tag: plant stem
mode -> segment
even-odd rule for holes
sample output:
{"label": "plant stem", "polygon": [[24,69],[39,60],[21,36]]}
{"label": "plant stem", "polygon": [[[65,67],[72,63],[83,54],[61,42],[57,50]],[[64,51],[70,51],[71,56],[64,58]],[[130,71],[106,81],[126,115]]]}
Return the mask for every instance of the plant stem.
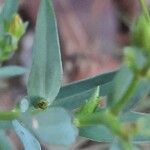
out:
{"label": "plant stem", "polygon": [[111,107],[110,110],[114,115],[117,115],[120,111],[121,110],[122,110],[125,105],[130,99],[130,98],[135,90],[139,82],[139,76],[138,75],[134,75],[134,76],[127,90],[120,100],[118,100],[118,102]]}
{"label": "plant stem", "polygon": [[147,6],[145,2],[145,0],[139,0],[140,2],[141,7],[145,16],[150,23],[150,19],[149,12]]}
{"label": "plant stem", "polygon": [[0,120],[11,120],[15,119],[20,115],[20,111],[18,109],[14,109],[10,111],[8,111],[0,112]]}
{"label": "plant stem", "polygon": [[128,141],[128,137],[129,137],[127,133],[125,132],[124,131],[124,130],[121,123],[119,122],[118,118],[109,111],[105,111],[103,112],[97,112],[92,114],[84,115],[77,115],[74,121],[74,124],[78,127],[83,127],[87,126],[103,124],[104,125],[114,134],[118,136],[122,139],[126,141]]}
{"label": "plant stem", "polygon": [[120,141],[121,149],[124,150],[134,150],[134,147],[131,141],[126,141],[128,142],[121,140]]}

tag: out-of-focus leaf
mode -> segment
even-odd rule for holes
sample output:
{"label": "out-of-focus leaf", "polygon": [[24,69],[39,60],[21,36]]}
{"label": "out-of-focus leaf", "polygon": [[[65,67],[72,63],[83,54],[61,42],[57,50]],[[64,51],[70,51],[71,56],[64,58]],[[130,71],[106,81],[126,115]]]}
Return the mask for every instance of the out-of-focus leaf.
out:
{"label": "out-of-focus leaf", "polygon": [[[53,103],[52,106],[60,106],[70,110],[76,109],[77,108],[84,104],[87,100],[88,99],[89,99],[94,92],[95,90],[96,89],[91,86],[91,89],[89,90],[87,90],[77,93],[74,92],[73,88],[72,89],[70,92],[72,91],[72,95],[69,95],[69,92],[68,95],[70,96],[64,95],[67,96],[62,98],[60,97],[59,99],[59,95]],[[102,85],[100,85],[101,89],[99,95],[104,96],[106,96],[111,88],[112,86],[112,82],[107,82],[109,83],[106,83]],[[73,85],[71,86],[73,87]],[[75,89],[76,91],[76,88]]]}
{"label": "out-of-focus leaf", "polygon": [[0,121],[0,129],[7,129],[12,128],[12,124],[11,121]]}
{"label": "out-of-focus leaf", "polygon": [[115,77],[113,82],[113,86],[108,98],[108,104],[111,105],[114,103],[116,103],[124,94],[128,88],[130,83],[131,82],[133,78],[133,74],[131,70],[126,66],[123,66],[119,71]]}
{"label": "out-of-focus leaf", "polygon": [[27,150],[41,150],[41,147],[39,143],[31,133],[16,120],[13,120],[12,123],[14,127],[14,129],[22,142],[24,146],[24,149]]}
{"label": "out-of-focus leaf", "polygon": [[133,110],[136,111],[141,112],[145,112],[145,110],[149,110],[150,106],[150,98],[148,96],[140,101],[139,102],[135,107]]}
{"label": "out-of-focus leaf", "polygon": [[142,80],[139,84],[136,90],[133,95],[130,99],[126,106],[125,107],[123,111],[125,112],[129,111],[129,110],[134,108],[138,103],[139,101],[144,99],[145,95],[146,97],[150,91],[150,80]]}
{"label": "out-of-focus leaf", "polygon": [[[105,142],[112,142],[114,138],[110,131],[105,127],[100,125],[95,125],[97,126],[93,126],[82,128],[80,130],[80,136],[96,141],[100,142],[104,141]],[[138,122],[143,119],[146,121],[146,120],[150,120],[150,115],[143,113],[133,112],[130,112],[126,113],[121,116],[120,115],[120,120],[125,123],[125,122],[128,123]],[[135,142],[145,142],[150,141],[150,136],[146,135],[143,134],[142,131],[140,133],[135,136],[134,141]],[[147,121],[147,132],[148,130],[149,124]]]}
{"label": "out-of-focus leaf", "polygon": [[149,142],[150,140],[150,131],[149,127],[150,121],[150,115],[148,115],[143,117],[142,117],[137,120],[138,131],[135,137],[136,140],[140,142],[145,141],[145,142]]}
{"label": "out-of-focus leaf", "polygon": [[13,14],[14,16],[14,12],[15,14],[17,10],[19,5],[19,0],[5,0],[4,3],[5,1],[4,6],[2,10],[1,15],[0,15],[5,21],[10,19],[12,16]]}
{"label": "out-of-focus leaf", "polygon": [[132,150],[130,149],[135,150],[140,150],[132,143],[123,143],[125,142],[118,140],[120,139],[115,139],[112,144],[110,150]]}
{"label": "out-of-focus leaf", "polygon": [[22,116],[22,121],[30,128],[41,141],[46,143],[49,144],[65,145],[69,145],[74,143],[76,138],[78,134],[78,130],[72,123],[72,116],[64,109],[60,107],[53,107],[46,110],[35,115],[31,118],[30,115],[28,117],[25,113],[24,118],[24,120]]}
{"label": "out-of-focus leaf", "polygon": [[143,118],[149,118],[150,116],[150,115],[146,113],[143,113],[131,111],[129,112],[128,112],[120,116],[120,120],[123,122],[136,122],[138,119]]}
{"label": "out-of-focus leaf", "polygon": [[136,123],[138,127],[140,123],[140,126],[142,127],[140,127],[138,132],[134,138],[134,141],[137,142],[146,142],[150,141],[150,134],[149,130],[150,116],[149,114],[136,112],[130,112],[123,114],[120,118],[122,122],[127,122]]}
{"label": "out-of-focus leaf", "polygon": [[0,130],[0,150],[15,150],[15,149],[8,137],[6,135],[4,131],[2,130]]}
{"label": "out-of-focus leaf", "polygon": [[52,2],[52,0],[42,0],[41,3],[37,20],[35,37],[33,49],[33,64],[32,66],[27,89],[28,93],[28,95],[32,97],[36,96],[37,97],[41,97],[46,99],[51,103],[55,98],[59,91],[61,85],[62,71],[62,67],[61,60],[59,43],[57,30],[55,17]]}
{"label": "out-of-focus leaf", "polygon": [[120,146],[115,139],[111,146],[110,150],[122,150]]}
{"label": "out-of-focus leaf", "polygon": [[[146,61],[144,56],[139,49],[135,48],[130,48],[129,51],[130,49],[129,53],[131,52],[133,58],[130,59],[133,61],[128,67],[127,65],[126,65],[121,68],[115,77],[113,82],[113,86],[108,98],[108,104],[111,105],[116,102],[119,101],[126,92],[130,84],[133,79],[134,75],[134,73],[132,73],[136,70],[141,70],[144,66]],[[140,81],[139,82],[132,96],[130,96],[128,102],[124,108],[123,107],[123,112],[126,112],[136,106],[136,104],[146,96],[150,91],[150,80],[144,80],[144,79]],[[129,66],[131,65],[133,65],[134,66]],[[132,70],[133,68],[133,71]]]}
{"label": "out-of-focus leaf", "polygon": [[142,51],[143,50],[136,47],[132,47],[134,46],[130,47],[125,47],[124,50],[124,56],[125,54],[124,59],[126,65],[127,63],[127,65],[131,70],[135,72],[142,69],[144,66],[146,62],[146,58],[143,53]]}
{"label": "out-of-focus leaf", "polygon": [[12,77],[24,74],[27,70],[25,68],[17,66],[8,66],[4,67],[1,67],[0,70],[0,78],[5,78]]}
{"label": "out-of-focus leaf", "polygon": [[96,125],[98,126],[93,126],[82,128],[80,130],[79,135],[83,137],[87,138],[94,141],[103,142],[111,142],[113,140],[113,136],[109,130],[104,126],[100,125]]}

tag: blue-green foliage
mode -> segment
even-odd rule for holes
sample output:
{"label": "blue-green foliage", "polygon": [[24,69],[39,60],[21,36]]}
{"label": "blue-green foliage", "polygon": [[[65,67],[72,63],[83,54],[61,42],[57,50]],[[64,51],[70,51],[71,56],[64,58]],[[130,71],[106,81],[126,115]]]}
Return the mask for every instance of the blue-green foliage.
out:
{"label": "blue-green foliage", "polygon": [[25,73],[26,73],[27,70],[25,68],[18,66],[7,66],[5,67],[1,67],[0,70],[0,78],[7,78],[21,75]]}
{"label": "blue-green foliage", "polygon": [[24,146],[24,149],[27,150],[41,150],[41,147],[39,143],[31,133],[24,127],[16,120],[13,120],[12,123],[14,127],[14,129],[21,140]]}
{"label": "blue-green foliage", "polygon": [[[41,0],[37,19],[33,49],[33,61],[27,87],[27,95],[14,110],[20,111],[20,115],[17,116],[15,120],[0,121],[0,129],[4,129],[13,128],[24,146],[24,150],[42,150],[39,142],[43,142],[47,144],[70,145],[74,143],[78,135],[96,141],[113,142],[111,150],[124,150],[123,146],[117,142],[120,141],[129,146],[122,137],[122,129],[119,128],[120,126],[124,128],[122,125],[129,125],[135,127],[135,131],[134,135],[131,135],[130,144],[133,142],[150,141],[149,122],[150,124],[150,115],[131,111],[138,102],[150,92],[150,80],[147,76],[147,61],[147,56],[143,54],[142,50],[133,47],[127,48],[125,56],[125,64],[120,69],[77,82],[62,86],[62,65],[56,20],[52,0]],[[102,113],[106,115],[111,112],[109,116],[115,118],[108,120],[106,127],[105,124],[105,119],[103,124],[88,125],[81,128],[77,128],[74,119],[78,120],[77,116],[85,115],[87,119],[89,115],[95,114],[96,107],[98,111],[97,114]],[[5,30],[5,26],[10,19],[17,10],[19,1],[17,0],[6,0],[1,14],[0,15],[0,39]],[[6,78],[24,74],[26,70],[24,68],[17,66],[0,67],[0,78]],[[128,99],[127,103],[125,103],[124,108],[119,111],[122,113],[113,114],[112,107],[122,100],[122,96]],[[8,150],[13,148],[8,138],[4,139],[0,138],[0,149]],[[139,73],[137,87],[133,88],[133,93],[128,96],[128,90],[134,78]],[[99,102],[99,96],[105,96],[107,100],[105,109],[101,109],[98,104]],[[119,123],[118,128],[120,129],[111,129],[111,124]],[[4,131],[0,131],[0,137],[5,135]]]}
{"label": "blue-green foliage", "polygon": [[29,114],[25,114],[21,119],[23,123],[27,125],[34,133],[38,139],[43,142],[49,144],[66,145],[70,145],[74,143],[76,138],[78,134],[78,130],[74,125],[72,121],[73,120],[73,116],[67,111],[63,108],[59,107],[53,107],[42,112],[35,114],[33,117]]}
{"label": "blue-green foliage", "polygon": [[103,96],[107,95],[112,86],[112,80],[115,75],[117,71],[114,71],[112,72],[100,75],[98,75],[94,77],[84,80],[73,83],[70,84],[62,87],[59,92],[57,96],[55,101],[54,101],[52,105],[55,106],[61,106],[66,108],[70,110],[75,109],[79,107],[80,107],[80,105],[84,104],[87,99],[89,99],[95,90],[96,87],[100,85],[100,91],[99,95],[102,96]]}
{"label": "blue-green foliage", "polygon": [[19,4],[19,0],[12,0],[14,1],[10,0],[5,0],[5,3],[1,13],[0,18],[4,19],[5,21],[9,21],[13,15],[17,12]]}
{"label": "blue-green foliage", "polygon": [[30,73],[28,85],[27,87],[28,95],[32,97],[40,97],[45,99],[50,103],[52,103],[57,95],[61,86],[62,82],[61,83],[62,77],[62,68],[60,52],[60,51],[57,28],[56,23],[55,16],[52,4],[52,0],[42,0],[41,3],[39,10],[36,26],[36,30],[34,42],[33,47],[33,64],[31,69],[31,73]]}

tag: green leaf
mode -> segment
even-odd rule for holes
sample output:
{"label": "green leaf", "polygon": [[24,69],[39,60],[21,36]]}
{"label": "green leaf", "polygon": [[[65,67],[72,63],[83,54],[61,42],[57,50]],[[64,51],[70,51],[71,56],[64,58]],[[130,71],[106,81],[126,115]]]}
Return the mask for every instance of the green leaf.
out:
{"label": "green leaf", "polygon": [[5,130],[0,130],[0,150],[15,150],[15,149],[8,137],[6,135],[4,131]]}
{"label": "green leaf", "polygon": [[113,142],[111,147],[110,150],[139,150],[134,144],[122,141],[118,139],[115,139]]}
{"label": "green leaf", "polygon": [[[57,99],[56,97],[56,99],[53,103],[52,106],[60,106],[70,110],[76,109],[77,108],[84,104],[86,104],[84,103],[88,100],[86,99],[89,99],[94,92],[95,90],[95,88],[91,88],[90,90],[82,91],[84,92],[74,93],[73,88],[72,91],[72,95]],[[108,83],[101,85],[101,89],[99,95],[104,96],[106,96],[111,88],[112,86],[112,82],[108,82]]]}
{"label": "green leaf", "polygon": [[96,125],[98,126],[89,126],[91,127],[80,128],[80,130],[79,135],[83,137],[87,138],[93,141],[102,142],[111,142],[113,140],[113,136],[109,130],[104,126],[100,125]]}
{"label": "green leaf", "polygon": [[125,113],[122,115],[120,115],[120,120],[123,122],[135,122],[139,119],[145,117],[150,117],[150,115],[145,113],[136,112],[132,111]]}
{"label": "green leaf", "polygon": [[120,119],[123,123],[124,122],[136,123],[138,127],[139,125],[140,126],[138,131],[135,137],[134,136],[134,141],[137,142],[149,142],[150,140],[149,124],[150,122],[150,115],[145,113],[133,112],[129,112],[127,113],[126,113],[121,116],[120,115]]}
{"label": "green leaf", "polygon": [[74,94],[80,93],[86,91],[87,91],[94,88],[98,86],[112,81],[117,72],[118,71],[113,71],[111,72],[102,74],[86,79],[71,83],[71,84],[66,85],[61,88],[59,93],[57,97],[59,100],[59,98],[63,98],[68,97]]}
{"label": "green leaf", "polygon": [[112,104],[117,102],[124,94],[127,90],[129,86],[129,85],[133,78],[133,74],[131,70],[126,66],[123,66],[116,75],[113,81],[113,86],[108,98],[108,105],[112,105]]}
{"label": "green leaf", "polygon": [[72,120],[72,116],[64,109],[60,107],[53,107],[36,114],[31,118],[31,116],[24,115],[24,119],[23,116],[21,119],[35,134],[41,141],[46,143],[49,144],[66,145],[66,146],[74,143],[78,134],[78,129],[73,125]]}
{"label": "green leaf", "polygon": [[101,75],[98,75],[94,77],[84,80],[83,80],[66,85],[61,88],[60,91],[57,96],[55,101],[54,101],[52,105],[55,106],[60,106],[64,107],[68,109],[74,109],[85,103],[86,100],[92,95],[95,90],[96,87],[100,85],[101,90],[100,91],[99,95],[104,96],[106,96],[112,87],[112,81],[117,71],[113,71],[113,72],[106,73]]}
{"label": "green leaf", "polygon": [[52,0],[42,0],[41,3],[39,11],[37,20],[35,37],[34,41],[33,52],[33,64],[32,66],[27,89],[28,93],[28,95],[32,97],[36,96],[37,97],[41,97],[46,99],[51,103],[55,98],[59,91],[61,85],[62,73],[62,68],[59,43],[58,37],[58,33],[56,23],[55,16],[52,3]]}
{"label": "green leaf", "polygon": [[12,123],[17,134],[22,142],[24,146],[24,149],[27,150],[41,150],[41,147],[39,143],[31,133],[16,120],[13,120]]}
{"label": "green leaf", "polygon": [[0,78],[7,78],[17,76],[24,74],[27,70],[25,68],[17,66],[8,66],[4,67],[1,67],[0,70]]}
{"label": "green leaf", "polygon": [[87,100],[86,99],[86,103],[80,106],[80,110],[76,113],[79,115],[86,115],[91,114],[95,111],[97,107],[99,102],[100,102],[100,96],[99,95],[100,91],[100,87],[98,86],[93,93],[91,97]]}
{"label": "green leaf", "polygon": [[4,6],[0,15],[0,17],[1,17],[6,21],[7,19],[7,22],[10,18],[11,20],[11,18],[17,11],[19,4],[19,0],[5,0]]}
{"label": "green leaf", "polygon": [[[110,131],[105,127],[101,125],[94,125],[96,126],[92,126],[81,128],[79,133],[80,133],[79,135],[86,138],[96,141],[101,142],[112,142],[114,138]],[[120,116],[120,121],[124,123],[130,122],[134,122],[134,123],[139,121],[140,122],[143,118],[145,121],[148,120],[150,121],[150,116],[149,114],[134,112],[129,112],[127,113],[126,113]],[[145,134],[141,132],[143,131],[139,132],[134,139],[134,142],[145,142],[150,141],[150,135],[149,137],[150,133],[149,135],[143,135]],[[145,126],[148,132],[149,128],[149,124],[147,121],[147,127]]]}
{"label": "green leaf", "polygon": [[139,129],[135,137],[136,140],[140,142],[138,143],[143,142],[150,142],[150,130],[149,129],[150,117],[146,118],[148,117],[144,117],[139,119],[137,124],[138,124]]}
{"label": "green leaf", "polygon": [[8,129],[12,128],[12,124],[11,121],[0,121],[0,129]]}
{"label": "green leaf", "polygon": [[111,146],[110,150],[123,150],[120,146],[116,140],[115,139]]}
{"label": "green leaf", "polygon": [[124,50],[124,56],[125,54],[124,59],[126,65],[127,63],[127,65],[132,71],[136,73],[141,70],[144,66],[146,62],[146,58],[143,53],[142,51],[143,50],[136,47],[125,47]]}
{"label": "green leaf", "polygon": [[129,110],[134,108],[138,103],[139,101],[144,99],[148,94],[150,91],[150,80],[142,80],[139,84],[136,90],[133,95],[130,99],[126,106],[125,107],[123,111],[125,112],[129,111]]}

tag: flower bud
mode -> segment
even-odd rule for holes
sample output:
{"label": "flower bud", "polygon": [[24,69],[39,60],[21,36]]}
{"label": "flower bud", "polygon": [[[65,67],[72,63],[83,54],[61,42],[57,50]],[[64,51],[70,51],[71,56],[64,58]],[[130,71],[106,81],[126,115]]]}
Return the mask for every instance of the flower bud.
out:
{"label": "flower bud", "polygon": [[0,43],[0,61],[4,61],[9,59],[12,55],[13,53],[17,48],[17,40],[14,36],[13,38],[10,34],[5,34],[2,38],[1,36]]}
{"label": "flower bud", "polygon": [[17,14],[14,16],[13,17],[11,21],[9,26],[8,31],[10,33],[14,36],[19,39],[24,33],[26,28],[19,15]]}
{"label": "flower bud", "polygon": [[150,54],[150,23],[147,18],[143,15],[141,15],[137,21],[135,25],[134,23],[132,35],[132,41],[135,46],[143,49],[146,54]]}
{"label": "flower bud", "polygon": [[141,71],[144,66],[146,62],[146,59],[142,52],[142,50],[136,47],[125,47],[124,50],[124,61],[127,66],[133,71],[136,73],[137,72]]}

